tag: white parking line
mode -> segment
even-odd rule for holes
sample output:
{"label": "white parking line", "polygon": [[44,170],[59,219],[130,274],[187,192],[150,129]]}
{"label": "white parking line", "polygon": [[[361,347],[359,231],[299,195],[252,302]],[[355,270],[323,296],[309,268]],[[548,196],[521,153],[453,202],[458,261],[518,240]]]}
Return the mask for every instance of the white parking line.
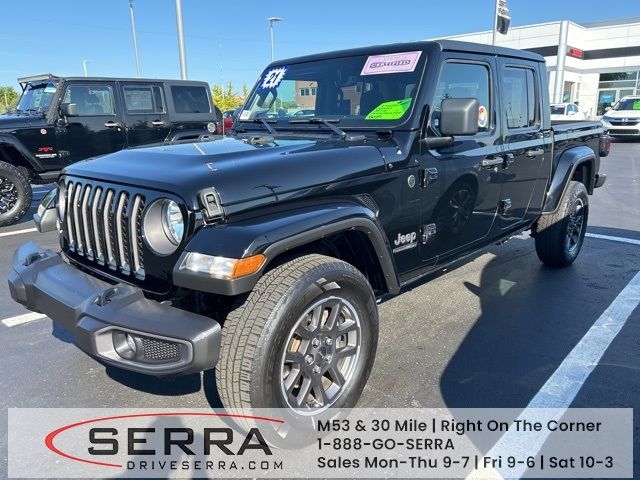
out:
{"label": "white parking line", "polygon": [[38,228],[33,228],[25,229],[6,232],[4,232],[0,233],[0,237],[16,235],[26,233],[32,232],[36,232]]}
{"label": "white parking line", "polygon": [[623,243],[627,243],[636,245],[640,245],[640,240],[633,239],[622,237],[611,236],[592,233],[586,233],[586,236],[592,238],[614,241]]}
{"label": "white parking line", "polygon": [[1,320],[1,323],[8,327],[12,327],[33,321],[41,319],[46,318],[46,315],[38,313],[33,312],[25,314],[16,316]]}
{"label": "white parking line", "polygon": [[[553,413],[556,420],[561,418],[601,359],[605,352],[622,329],[630,316],[640,303],[640,273],[639,271],[591,327],[529,403],[519,417],[521,420],[526,418],[528,409],[550,408],[559,409]],[[534,456],[539,452],[550,434],[545,428],[534,437],[527,435],[526,445],[522,443],[525,439],[520,433],[510,429],[498,441],[485,456],[496,458],[501,454],[503,459],[513,455],[519,458]],[[500,474],[505,478],[520,478],[526,470],[526,465],[520,465],[511,470],[501,470]],[[466,478],[482,478],[487,472],[475,471]]]}

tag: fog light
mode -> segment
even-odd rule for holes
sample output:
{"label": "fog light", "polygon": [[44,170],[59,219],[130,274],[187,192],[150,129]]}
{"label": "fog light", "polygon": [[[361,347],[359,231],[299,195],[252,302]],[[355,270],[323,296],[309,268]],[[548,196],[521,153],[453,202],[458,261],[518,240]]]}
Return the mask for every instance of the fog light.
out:
{"label": "fog light", "polygon": [[131,350],[134,356],[137,350],[137,346],[133,337],[133,336],[127,333],[125,339],[126,337],[126,342],[128,346]]}

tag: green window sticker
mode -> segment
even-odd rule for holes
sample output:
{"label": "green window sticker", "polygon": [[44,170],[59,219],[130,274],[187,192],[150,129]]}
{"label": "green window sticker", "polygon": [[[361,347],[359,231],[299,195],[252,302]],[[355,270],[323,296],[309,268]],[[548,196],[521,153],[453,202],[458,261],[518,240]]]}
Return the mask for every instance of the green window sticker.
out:
{"label": "green window sticker", "polygon": [[633,106],[633,110],[640,110],[640,101],[634,101]]}
{"label": "green window sticker", "polygon": [[402,117],[410,107],[413,98],[406,98],[401,100],[395,100],[382,103],[373,109],[365,118],[365,120],[396,120]]}

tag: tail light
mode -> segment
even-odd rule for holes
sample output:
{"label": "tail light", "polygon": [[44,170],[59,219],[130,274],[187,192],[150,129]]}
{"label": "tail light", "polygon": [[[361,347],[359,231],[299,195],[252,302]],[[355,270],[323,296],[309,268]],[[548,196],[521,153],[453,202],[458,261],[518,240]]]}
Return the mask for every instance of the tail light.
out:
{"label": "tail light", "polygon": [[600,157],[605,157],[609,155],[611,146],[611,138],[608,134],[604,134],[600,137],[599,144],[599,153]]}

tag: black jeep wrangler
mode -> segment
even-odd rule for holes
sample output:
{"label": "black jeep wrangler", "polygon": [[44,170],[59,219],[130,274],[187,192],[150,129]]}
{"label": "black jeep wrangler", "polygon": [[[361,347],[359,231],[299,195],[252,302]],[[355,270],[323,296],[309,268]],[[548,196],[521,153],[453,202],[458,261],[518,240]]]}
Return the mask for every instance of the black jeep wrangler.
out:
{"label": "black jeep wrangler", "polygon": [[[450,41],[435,41],[370,47],[279,61],[266,67],[234,125],[234,137],[214,141],[130,150],[67,167],[58,183],[57,208],[43,212],[57,217],[62,252],[47,251],[30,242],[16,251],[9,283],[12,297],[31,310],[42,312],[74,333],[78,347],[105,363],[157,376],[183,374],[216,367],[219,395],[226,408],[284,407],[302,415],[356,404],[373,365],[378,335],[377,300],[477,250],[530,230],[541,261],[556,268],[570,265],[580,252],[587,224],[590,194],[606,180],[599,172],[600,157],[608,154],[609,143],[599,122],[551,123],[544,58],[528,52]],[[302,110],[313,110],[313,116],[295,115]]]}
{"label": "black jeep wrangler", "polygon": [[48,74],[18,79],[23,91],[16,110],[9,114],[0,116],[0,226],[10,225],[20,220],[28,210],[32,201],[31,183],[49,183],[56,180],[62,168],[77,161],[117,151],[123,148],[198,138],[202,134],[215,131],[214,123],[221,120],[212,105],[209,87],[205,82],[166,80],[71,77],[63,78]]}

